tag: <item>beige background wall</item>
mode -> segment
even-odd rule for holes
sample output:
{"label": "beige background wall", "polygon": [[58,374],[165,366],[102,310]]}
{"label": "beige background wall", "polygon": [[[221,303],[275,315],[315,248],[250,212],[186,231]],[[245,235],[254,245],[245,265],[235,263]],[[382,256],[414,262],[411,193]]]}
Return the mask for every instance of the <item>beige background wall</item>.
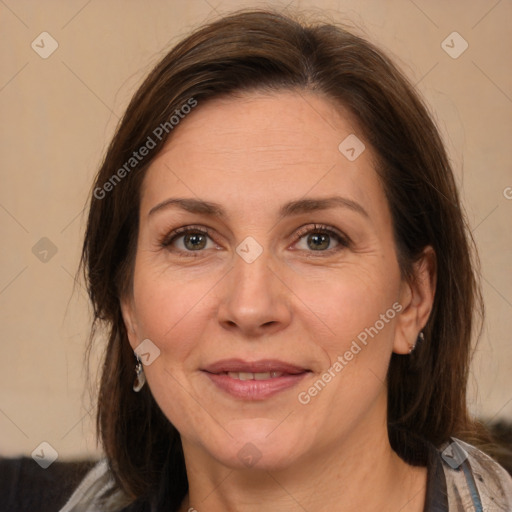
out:
{"label": "beige background wall", "polygon": [[[418,0],[366,1],[344,0],[261,2],[210,0],[131,1],[111,0],[48,1],[4,0],[0,2],[1,59],[0,76],[1,154],[0,223],[2,246],[0,257],[0,455],[30,454],[42,441],[50,442],[62,459],[96,453],[90,401],[84,383],[83,357],[88,333],[88,304],[80,284],[73,289],[84,225],[82,210],[97,166],[126,103],[150,68],[168,48],[201,22],[212,19],[235,8],[268,5],[300,9],[357,25],[359,31],[389,51],[419,88],[431,106],[448,145],[482,260],[484,290],[488,316],[472,371],[471,392],[472,410],[486,417],[512,416],[512,220],[512,75],[510,71],[512,4],[509,0],[433,1]],[[455,30],[470,46],[455,60],[440,45]],[[30,45],[34,41],[40,54],[51,49],[49,36],[37,36],[46,31],[59,43],[56,51],[44,60]],[[461,51],[463,40],[448,39],[451,53]]]}

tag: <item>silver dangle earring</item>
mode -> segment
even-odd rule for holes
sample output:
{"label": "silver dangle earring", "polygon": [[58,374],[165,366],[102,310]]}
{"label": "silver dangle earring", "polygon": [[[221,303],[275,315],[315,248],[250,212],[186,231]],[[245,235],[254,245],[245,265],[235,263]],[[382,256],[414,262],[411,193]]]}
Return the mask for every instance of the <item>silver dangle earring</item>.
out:
{"label": "silver dangle earring", "polygon": [[137,361],[135,369],[136,376],[134,382],[133,387],[133,391],[135,392],[139,392],[143,387],[146,381],[142,362],[140,359],[138,355],[136,355],[136,359]]}
{"label": "silver dangle earring", "polygon": [[415,349],[418,343],[422,343],[420,342],[424,341],[424,333],[422,332],[420,332],[418,336],[415,344],[409,346],[409,354],[411,354]]}

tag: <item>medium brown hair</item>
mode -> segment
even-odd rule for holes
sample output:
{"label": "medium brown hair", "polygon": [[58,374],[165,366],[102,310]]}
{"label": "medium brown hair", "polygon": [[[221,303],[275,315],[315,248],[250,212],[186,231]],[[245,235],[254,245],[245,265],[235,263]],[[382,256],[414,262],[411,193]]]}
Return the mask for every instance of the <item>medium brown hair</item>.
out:
{"label": "medium brown hair", "polygon": [[[376,168],[389,203],[400,268],[405,279],[413,279],[412,268],[426,246],[431,245],[437,256],[437,286],[432,312],[424,330],[425,340],[411,356],[392,355],[388,375],[388,423],[391,446],[410,463],[426,463],[415,449],[418,438],[438,446],[452,436],[473,441],[478,428],[469,417],[465,398],[475,313],[483,314],[483,306],[476,278],[473,243],[466,224],[449,160],[435,124],[412,85],[387,57],[366,40],[337,25],[328,23],[306,23],[273,11],[238,11],[200,28],[172,49],[153,69],[131,101],[104,158],[93,189],[102,188],[147,140],[157,126],[169,121],[174,112],[194,98],[198,109],[208,99],[250,90],[313,92],[322,95],[335,106],[347,108],[357,119],[365,137],[377,156]],[[146,170],[172,132],[168,131],[144,160],[106,193],[92,195],[82,258],[96,322],[102,321],[109,334],[100,386],[97,419],[98,431],[117,483],[131,499],[158,496],[177,509],[188,488],[180,437],[154,400],[147,385],[139,394],[132,393],[135,361],[121,314],[120,297],[130,292],[138,227],[140,189]],[[167,479],[165,491],[160,483]]]}

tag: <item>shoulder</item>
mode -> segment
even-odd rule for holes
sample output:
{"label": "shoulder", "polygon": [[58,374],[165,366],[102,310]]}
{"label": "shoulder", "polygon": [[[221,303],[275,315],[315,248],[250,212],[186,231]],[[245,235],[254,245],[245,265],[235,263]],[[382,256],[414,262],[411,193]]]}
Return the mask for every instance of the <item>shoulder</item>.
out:
{"label": "shoulder", "polygon": [[446,490],[450,511],[467,510],[474,510],[499,511],[512,511],[512,478],[503,467],[482,451],[474,446],[455,438],[451,438],[450,442],[446,443],[438,450],[443,462],[443,469],[446,480]]}
{"label": "shoulder", "polygon": [[136,511],[134,508],[127,506],[130,502],[128,496],[124,493],[116,488],[115,481],[111,473],[107,459],[103,459],[96,464],[86,475],[75,490],[64,506],[59,512],[96,512],[99,510],[106,512]]}

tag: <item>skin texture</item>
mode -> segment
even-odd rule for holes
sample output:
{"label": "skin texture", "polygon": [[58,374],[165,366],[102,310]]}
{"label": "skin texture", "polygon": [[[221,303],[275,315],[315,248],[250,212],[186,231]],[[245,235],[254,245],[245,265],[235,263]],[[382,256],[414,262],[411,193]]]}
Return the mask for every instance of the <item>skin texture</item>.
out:
{"label": "skin texture", "polygon": [[[132,349],[148,338],[160,349],[160,357],[144,368],[149,386],[159,406],[181,434],[190,489],[181,510],[214,511],[361,511],[422,511],[427,469],[408,466],[390,449],[386,424],[386,373],[392,352],[407,354],[428,318],[434,295],[434,256],[429,248],[416,267],[417,278],[412,285],[402,279],[397,259],[388,204],[374,166],[374,154],[355,120],[343,109],[320,95],[288,91],[270,94],[255,92],[202,103],[178,125],[161,154],[153,161],[144,180],[140,208],[140,224],[132,294],[121,302]],[[235,357],[246,360],[279,359],[312,370],[297,386],[261,401],[238,400],[218,389],[200,369],[220,359]],[[300,403],[297,395],[312,386],[365,329],[373,326],[397,302],[401,313],[394,315],[307,405]],[[346,206],[306,212],[278,218],[280,206],[294,200],[330,197],[336,194],[359,204],[366,215]],[[226,218],[187,211],[173,205],[148,213],[159,203],[178,196],[219,203],[226,212]],[[163,244],[174,229],[191,225],[210,229],[199,251],[182,234],[169,245]],[[367,145],[361,155],[351,163],[337,147],[351,133]],[[339,231],[350,242],[341,244],[332,234],[319,251],[309,235],[317,233],[314,223]],[[235,251],[246,237],[252,237],[264,251],[250,264]],[[261,458],[250,468],[237,455],[248,442],[256,447]]]}

